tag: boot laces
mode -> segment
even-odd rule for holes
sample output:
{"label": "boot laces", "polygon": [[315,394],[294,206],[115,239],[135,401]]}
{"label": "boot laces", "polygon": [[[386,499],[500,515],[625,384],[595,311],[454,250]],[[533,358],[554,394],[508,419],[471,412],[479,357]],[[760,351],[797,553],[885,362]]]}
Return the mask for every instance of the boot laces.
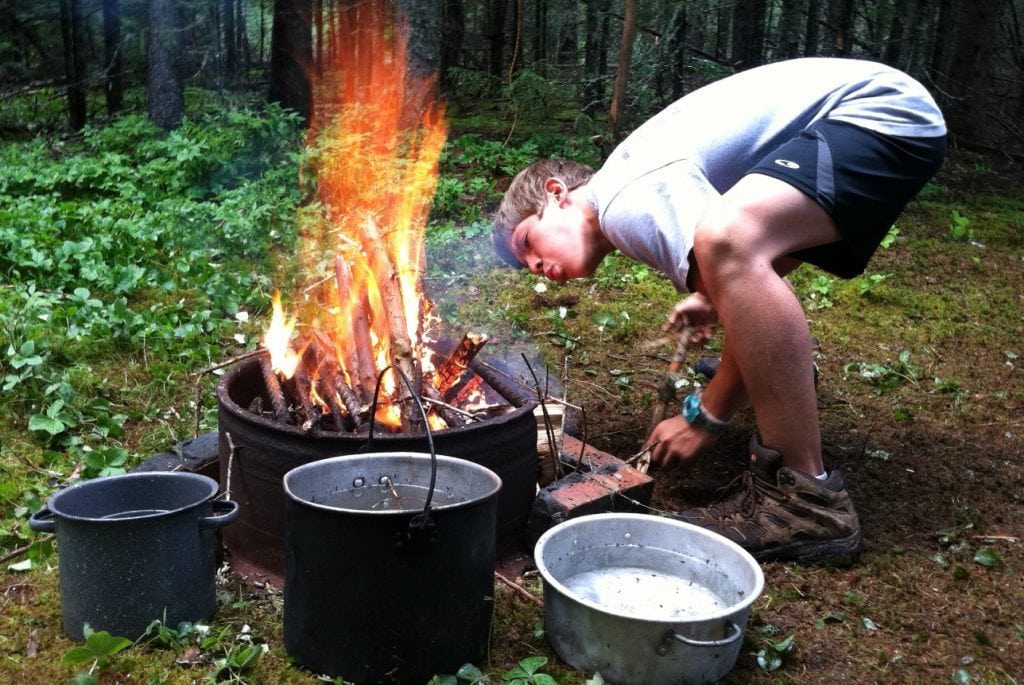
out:
{"label": "boot laces", "polygon": [[756,476],[752,470],[748,469],[738,475],[730,482],[718,490],[716,501],[709,507],[716,517],[726,518],[738,514],[745,518],[753,517],[759,503],[766,497],[780,502],[787,499],[786,494],[776,486],[769,482]]}

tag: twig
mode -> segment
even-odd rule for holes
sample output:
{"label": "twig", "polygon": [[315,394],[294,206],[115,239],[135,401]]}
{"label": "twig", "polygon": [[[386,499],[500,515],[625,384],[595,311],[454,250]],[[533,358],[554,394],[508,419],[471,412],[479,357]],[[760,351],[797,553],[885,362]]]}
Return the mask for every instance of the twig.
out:
{"label": "twig", "polygon": [[237,356],[196,372],[192,372],[189,376],[202,376],[214,371],[262,354],[270,354],[267,349],[262,347]]}
{"label": "twig", "polygon": [[535,596],[527,590],[514,582],[497,571],[495,573],[495,578],[513,590],[522,597],[532,602],[543,609],[544,606],[543,600]]}
{"label": "twig", "polygon": [[972,535],[971,539],[990,541],[1001,541],[1014,543],[1018,542],[1018,538],[1013,536],[999,535]]}
{"label": "twig", "polygon": [[[34,542],[17,548],[0,558],[0,565],[1,565],[23,554],[29,550]],[[44,541],[54,538],[53,534],[47,534],[37,539],[35,542]]]}

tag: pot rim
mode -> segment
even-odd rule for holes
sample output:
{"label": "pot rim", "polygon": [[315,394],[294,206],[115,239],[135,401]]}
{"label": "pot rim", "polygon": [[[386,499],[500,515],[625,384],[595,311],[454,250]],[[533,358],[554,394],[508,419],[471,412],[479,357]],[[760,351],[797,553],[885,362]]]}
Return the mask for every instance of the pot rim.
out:
{"label": "pot rim", "polygon": [[[349,462],[365,457],[372,458],[390,457],[407,458],[430,462],[432,454],[409,451],[389,451],[387,452],[369,452],[331,457],[306,463],[289,470],[282,479],[283,488],[289,500],[297,504],[317,510],[360,515],[406,517],[423,513],[422,507],[407,509],[396,509],[368,510],[329,505],[313,502],[293,492],[290,481],[305,471],[327,468],[330,464]],[[430,512],[443,511],[463,507],[484,501],[497,495],[502,486],[501,478],[489,468],[468,460],[446,455],[436,454],[437,463],[453,466],[467,467],[491,481],[493,487],[484,494],[458,502],[439,504],[431,503]]]}
{"label": "pot rim", "polygon": [[[544,581],[565,598],[605,615],[655,625],[684,625],[731,618],[748,609],[762,594],[764,586],[764,575],[759,564],[749,552],[725,537],[696,525],[656,515],[636,513],[615,513],[611,512],[586,515],[570,519],[551,528],[541,535],[534,548],[534,558],[536,566]],[[554,537],[567,534],[575,527],[591,524],[598,518],[606,521],[610,518],[665,526],[706,538],[738,555],[748,563],[754,574],[753,587],[746,597],[715,612],[678,620],[648,617],[623,611],[618,611],[584,597],[569,588],[554,576],[544,559],[544,549]]]}
{"label": "pot rim", "polygon": [[[121,524],[166,517],[193,509],[213,499],[219,487],[216,480],[200,474],[182,471],[166,472],[149,471],[145,472],[132,472],[95,478],[79,482],[53,493],[48,499],[46,507],[56,520],[86,522],[92,524]],[[105,483],[115,479],[121,481],[154,479],[187,480],[208,486],[209,492],[201,498],[183,506],[125,518],[109,518],[75,515],[60,510],[59,500],[84,489],[94,486],[98,483]]]}

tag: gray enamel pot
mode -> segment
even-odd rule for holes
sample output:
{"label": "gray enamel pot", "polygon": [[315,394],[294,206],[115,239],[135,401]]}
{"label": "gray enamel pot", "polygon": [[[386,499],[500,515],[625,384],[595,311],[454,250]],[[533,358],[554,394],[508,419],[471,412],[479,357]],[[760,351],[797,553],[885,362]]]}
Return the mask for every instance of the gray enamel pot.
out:
{"label": "gray enamel pot", "polygon": [[133,639],[140,637],[155,618],[171,626],[210,618],[216,607],[215,576],[218,543],[216,529],[233,521],[239,513],[235,501],[213,501],[219,485],[213,479],[193,473],[173,472],[123,474],[81,482],[51,495],[45,507],[31,517],[28,525],[37,532],[54,532],[57,538],[63,630],[72,639],[83,640],[83,625]]}
{"label": "gray enamel pot", "polygon": [[610,513],[573,518],[550,529],[536,542],[535,559],[544,584],[545,632],[556,653],[568,664],[587,673],[599,672],[606,681],[618,685],[674,685],[717,682],[736,664],[751,606],[763,590],[764,580],[760,567],[750,554],[722,536],[690,524],[651,515]]}

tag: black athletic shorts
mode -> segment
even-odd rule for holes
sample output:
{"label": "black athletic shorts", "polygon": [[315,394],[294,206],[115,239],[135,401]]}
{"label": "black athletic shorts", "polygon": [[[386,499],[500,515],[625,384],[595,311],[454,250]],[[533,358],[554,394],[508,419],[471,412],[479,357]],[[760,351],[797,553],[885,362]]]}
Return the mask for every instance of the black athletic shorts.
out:
{"label": "black athletic shorts", "polygon": [[815,123],[765,157],[748,172],[767,175],[789,183],[817,201],[834,220],[842,237],[840,241],[795,252],[791,256],[819,267],[839,277],[850,278],[863,273],[871,257],[897,217],[939,168],[945,155],[946,137],[900,137],[881,134],[848,123],[826,119]]}

